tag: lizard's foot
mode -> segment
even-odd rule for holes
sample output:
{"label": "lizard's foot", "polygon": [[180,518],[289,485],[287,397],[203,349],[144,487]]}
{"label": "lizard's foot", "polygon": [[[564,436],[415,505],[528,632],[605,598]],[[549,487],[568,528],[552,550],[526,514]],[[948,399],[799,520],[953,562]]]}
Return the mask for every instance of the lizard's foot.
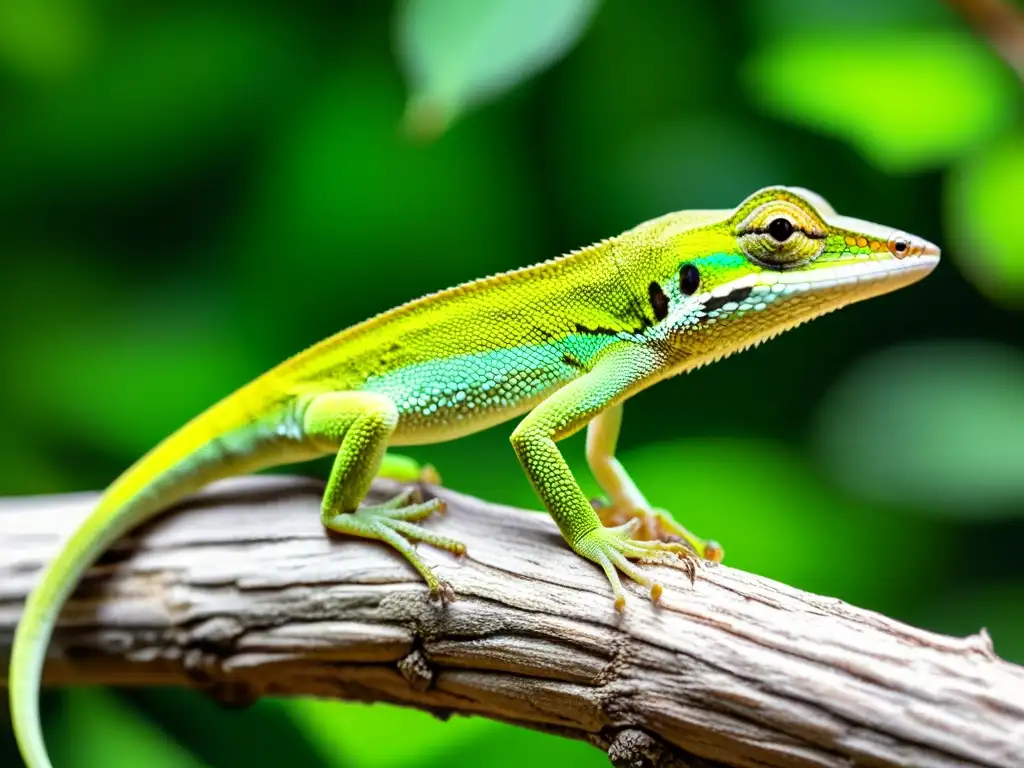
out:
{"label": "lizard's foot", "polygon": [[673,566],[685,571],[693,581],[698,556],[685,544],[676,542],[637,540],[632,537],[641,525],[640,518],[633,518],[623,525],[598,528],[583,536],[573,547],[577,553],[596,563],[602,567],[612,587],[616,609],[622,611],[626,604],[626,598],[618,574],[619,570],[631,579],[649,590],[651,599],[657,603],[663,591],[661,584],[651,579],[630,560],[637,560],[642,564],[655,564]]}
{"label": "lizard's foot", "polygon": [[445,512],[445,502],[440,499],[433,499],[423,502],[416,489],[408,489],[393,498],[378,505],[361,507],[354,512],[335,515],[324,521],[325,527],[336,532],[377,540],[389,544],[401,553],[425,580],[432,594],[441,597],[442,601],[450,599],[452,592],[450,587],[438,578],[417,552],[412,542],[424,542],[458,555],[464,555],[467,549],[463,543],[424,529],[418,523],[435,512]]}
{"label": "lizard's foot", "polygon": [[653,508],[639,508],[608,504],[600,499],[593,499],[592,504],[603,524],[612,527],[624,525],[634,520],[639,521],[635,539],[649,541],[684,541],[701,558],[714,562],[721,562],[724,557],[724,550],[717,541],[701,539],[680,524],[665,510]]}

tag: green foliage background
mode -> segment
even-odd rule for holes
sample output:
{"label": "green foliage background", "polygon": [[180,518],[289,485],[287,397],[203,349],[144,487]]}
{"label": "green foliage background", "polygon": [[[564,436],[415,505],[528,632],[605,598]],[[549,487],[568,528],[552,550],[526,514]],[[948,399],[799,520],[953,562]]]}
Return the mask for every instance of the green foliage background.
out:
{"label": "green foliage background", "polygon": [[[915,232],[943,246],[943,265],[921,285],[831,315],[752,351],[643,393],[628,404],[622,459],[651,498],[727,548],[727,562],[948,633],[989,630],[1001,655],[1024,663],[1024,241],[1019,232],[1024,194],[1024,128],[1021,81],[940,3],[929,0],[828,1],[426,0],[386,3],[81,0],[6,0],[0,11],[0,495],[101,488],[139,454],[200,409],[291,353],[325,335],[410,298],[466,279],[538,261],[676,208],[733,206],[758,186],[783,182],[817,189],[840,211]],[[59,766],[405,766],[604,765],[605,757],[588,746],[472,718],[439,723],[415,711],[334,703],[265,701],[243,712],[225,712],[190,692],[86,690],[47,692],[44,726]],[[439,466],[450,486],[501,502],[538,507],[500,428],[467,440],[414,451]],[[0,723],[0,765],[18,764],[6,718]],[[579,437],[566,442],[566,454],[591,492]]]}

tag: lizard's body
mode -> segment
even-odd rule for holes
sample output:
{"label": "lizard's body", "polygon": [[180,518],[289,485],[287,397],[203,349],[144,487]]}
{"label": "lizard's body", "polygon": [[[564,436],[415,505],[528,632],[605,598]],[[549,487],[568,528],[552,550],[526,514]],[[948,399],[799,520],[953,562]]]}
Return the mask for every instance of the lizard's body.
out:
{"label": "lizard's body", "polygon": [[[808,191],[771,188],[756,193],[734,211],[677,212],[645,223],[617,237],[560,258],[423,297],[342,332],[291,358],[203,413],[142,458],[107,490],[95,511],[65,545],[30,598],[16,636],[9,683],[15,731],[29,768],[49,767],[38,724],[37,696],[45,650],[58,610],[88,565],[120,534],[215,479],[332,453],[338,455],[323,501],[323,524],[337,531],[379,539],[399,549],[436,592],[443,587],[409,543],[421,540],[460,553],[463,546],[415,525],[441,505],[436,501],[410,504],[407,494],[381,507],[356,509],[378,473],[415,481],[421,470],[410,461],[384,452],[386,447],[455,439],[529,412],[513,433],[512,443],[528,475],[571,547],[605,569],[620,609],[625,602],[617,570],[649,588],[655,600],[661,589],[628,559],[667,561],[695,554],[718,560],[722,552],[651,508],[614,457],[623,400],[654,382],[723,357],[840,306],[908,284],[928,273],[938,261],[938,249],[925,241],[872,224],[836,216],[828,204]],[[589,423],[587,460],[612,504],[598,515],[580,490],[554,443]],[[641,521],[650,535],[675,533],[688,544],[632,539]],[[611,529],[601,523],[621,518],[630,522]]]}

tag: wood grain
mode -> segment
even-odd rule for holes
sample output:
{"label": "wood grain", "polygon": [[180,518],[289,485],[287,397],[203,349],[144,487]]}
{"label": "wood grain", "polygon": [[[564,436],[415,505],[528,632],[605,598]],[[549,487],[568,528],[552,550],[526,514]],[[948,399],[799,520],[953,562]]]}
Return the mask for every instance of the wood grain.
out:
{"label": "wood grain", "polygon": [[[985,633],[959,639],[922,631],[884,616],[724,566],[703,566],[693,584],[679,570],[656,568],[666,592],[657,608],[636,588],[625,615],[616,614],[602,572],[569,551],[546,516],[494,505],[437,487],[426,490],[447,499],[450,512],[427,525],[466,542],[470,554],[460,559],[422,545],[421,550],[458,596],[450,605],[432,601],[414,571],[396,554],[373,542],[326,536],[318,521],[320,483],[294,477],[250,477],[220,483],[126,539],[89,573],[64,611],[49,655],[47,684],[173,685],[203,688],[237,704],[269,694],[393,702],[438,713],[477,714],[589,741],[607,750],[616,764],[816,768],[858,765],[887,767],[1024,766],[1024,669],[996,658]],[[0,500],[0,656],[7,654],[22,602],[42,564],[96,501],[93,493]],[[380,480],[373,491],[377,498],[394,493],[396,486]]]}

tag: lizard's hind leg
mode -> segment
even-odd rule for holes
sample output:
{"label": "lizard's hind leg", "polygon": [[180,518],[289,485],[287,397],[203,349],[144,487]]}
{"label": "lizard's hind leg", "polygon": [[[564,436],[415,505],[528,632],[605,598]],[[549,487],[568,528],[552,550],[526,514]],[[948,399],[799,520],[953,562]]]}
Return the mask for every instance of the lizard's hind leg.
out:
{"label": "lizard's hind leg", "polygon": [[711,561],[720,562],[724,554],[721,546],[713,540],[703,540],[692,533],[666,512],[652,507],[615,456],[623,415],[623,406],[619,403],[598,414],[589,424],[587,433],[586,456],[593,475],[609,498],[609,504],[595,504],[598,515],[605,526],[621,526],[635,520],[634,537],[645,540],[668,540],[672,537],[682,538],[696,554]]}
{"label": "lizard's hind leg", "polygon": [[398,411],[393,401],[383,395],[355,392],[320,394],[307,406],[303,421],[304,435],[316,445],[338,451],[322,501],[321,519],[325,527],[341,533],[379,540],[391,545],[407,559],[426,581],[432,593],[441,593],[444,586],[416,551],[413,542],[422,541],[457,554],[463,554],[466,548],[462,543],[424,529],[416,523],[434,512],[443,511],[444,501],[437,499],[421,502],[416,491],[408,490],[379,505],[359,507],[381,467],[389,439],[398,422]]}
{"label": "lizard's hind leg", "polygon": [[384,454],[381,465],[377,472],[377,476],[396,480],[405,483],[424,483],[438,485],[442,483],[441,477],[433,465],[429,464],[421,464],[414,459],[403,454],[397,454],[389,451]]}

